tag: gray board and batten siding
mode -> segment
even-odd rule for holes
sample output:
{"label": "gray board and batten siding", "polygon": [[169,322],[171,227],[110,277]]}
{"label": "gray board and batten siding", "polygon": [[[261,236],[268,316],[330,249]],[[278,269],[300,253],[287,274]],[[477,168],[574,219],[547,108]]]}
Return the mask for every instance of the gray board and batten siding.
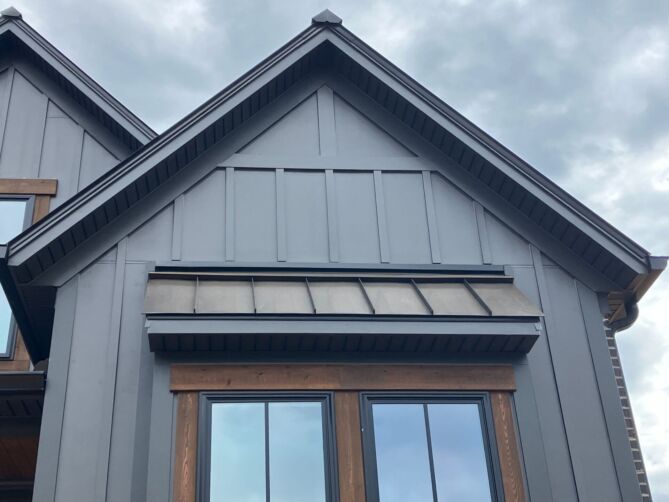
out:
{"label": "gray board and batten siding", "polygon": [[[433,360],[513,363],[518,389],[513,398],[529,496],[536,501],[641,501],[631,453],[620,447],[627,435],[619,402],[602,401],[615,385],[613,370],[598,363],[608,356],[597,294],[550,259],[514,229],[516,222],[504,215],[494,214],[480,203],[480,194],[451,175],[448,162],[436,163],[421,142],[382,121],[373,120],[362,105],[368,99],[333,81],[310,81],[292,91],[270,111],[260,114],[226,142],[215,146],[80,249],[57,270],[48,271],[40,280],[58,286],[50,365],[34,500],[170,500],[175,401],[169,390],[169,365],[175,361],[284,360],[301,356],[269,353],[179,355],[150,352],[142,311],[148,275],[156,265],[214,263],[254,267],[298,264],[335,268],[361,264],[384,269],[460,265],[472,267],[503,266],[517,288],[545,313],[540,336],[529,354],[439,355]],[[302,354],[302,360],[362,360],[358,354]],[[384,360],[411,360],[411,355],[387,354]]]}
{"label": "gray board and batten siding", "polygon": [[131,152],[110,134],[58,88],[48,77],[28,61],[12,58],[12,64],[0,71],[0,132],[2,139],[0,154],[0,178],[45,178],[58,180],[58,190],[51,202],[51,209],[56,207],[107,171]]}

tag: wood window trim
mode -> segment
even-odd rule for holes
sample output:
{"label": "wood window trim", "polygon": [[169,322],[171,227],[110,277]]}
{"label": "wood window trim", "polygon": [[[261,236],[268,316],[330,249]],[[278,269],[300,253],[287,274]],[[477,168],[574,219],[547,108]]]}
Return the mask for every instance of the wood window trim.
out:
{"label": "wood window trim", "polygon": [[[33,212],[30,221],[33,225],[49,213],[51,198],[57,194],[58,179],[14,179],[4,178],[0,180],[0,199],[3,195],[10,196],[14,196],[21,195],[34,197]],[[9,358],[0,360],[0,371],[26,371],[30,369],[30,357],[24,343],[21,334],[16,327],[16,332],[13,338],[14,347]]]}
{"label": "wood window trim", "polygon": [[513,416],[512,393],[515,389],[514,371],[511,365],[383,364],[176,364],[171,367],[170,388],[177,398],[173,492],[175,502],[195,502],[197,483],[196,471],[197,449],[198,398],[201,391],[234,391],[323,390],[334,391],[335,423],[340,502],[362,502],[366,501],[363,462],[359,391],[398,390],[488,391],[491,400],[497,452],[499,456],[505,502],[526,502],[520,457]]}

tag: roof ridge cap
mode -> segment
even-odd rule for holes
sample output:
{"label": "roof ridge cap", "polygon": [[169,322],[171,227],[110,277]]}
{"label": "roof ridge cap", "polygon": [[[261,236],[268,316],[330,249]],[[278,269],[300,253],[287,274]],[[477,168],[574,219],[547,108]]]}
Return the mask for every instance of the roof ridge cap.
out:
{"label": "roof ridge cap", "polygon": [[10,6],[0,12],[0,15],[5,18],[16,19],[22,19],[22,15],[20,11],[14,7]]}

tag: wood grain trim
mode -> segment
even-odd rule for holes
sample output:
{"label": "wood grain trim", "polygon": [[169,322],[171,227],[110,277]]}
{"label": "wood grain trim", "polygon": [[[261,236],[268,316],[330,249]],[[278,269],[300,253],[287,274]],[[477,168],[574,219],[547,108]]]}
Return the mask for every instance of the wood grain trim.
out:
{"label": "wood grain trim", "polygon": [[526,501],[520,458],[520,454],[516,437],[510,394],[506,392],[491,392],[490,397],[492,406],[495,434],[501,470],[505,502],[522,502]]}
{"label": "wood grain trim", "polygon": [[334,393],[335,421],[335,428],[338,458],[339,494],[339,502],[365,502],[366,497],[365,489],[360,414],[359,394],[356,392],[344,391]]}
{"label": "wood grain trim", "polygon": [[20,332],[17,329],[14,341],[15,344],[13,358],[9,359],[0,360],[0,372],[5,371],[26,371],[30,370],[31,362]]}
{"label": "wood grain trim", "polygon": [[474,390],[515,391],[514,369],[509,365],[455,365],[433,364],[236,364],[178,364],[171,367],[171,390],[175,392],[185,392],[215,390],[332,390]]}
{"label": "wood grain trim", "polygon": [[198,415],[198,394],[194,392],[189,392],[178,395],[177,400],[174,473],[173,482],[173,502],[195,502],[196,496],[197,433]]}
{"label": "wood grain trim", "polygon": [[48,214],[50,205],[50,196],[46,195],[36,195],[35,199],[32,222],[33,224],[40,220]]}
{"label": "wood grain trim", "polygon": [[58,181],[55,179],[11,179],[5,178],[0,180],[0,194],[43,195],[51,196],[56,195]]}

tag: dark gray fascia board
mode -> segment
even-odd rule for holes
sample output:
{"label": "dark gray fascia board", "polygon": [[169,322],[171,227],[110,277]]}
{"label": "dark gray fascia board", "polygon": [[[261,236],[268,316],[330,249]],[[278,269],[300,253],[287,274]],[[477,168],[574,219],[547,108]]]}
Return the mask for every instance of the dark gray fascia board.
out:
{"label": "dark gray fascia board", "polygon": [[449,335],[511,335],[538,336],[541,331],[540,319],[536,317],[518,318],[469,318],[445,317],[428,319],[411,316],[389,316],[385,319],[344,316],[339,317],[306,315],[302,317],[292,316],[243,317],[239,316],[182,316],[148,315],[145,325],[146,332],[150,335],[209,334],[292,334],[317,334],[321,335],[374,334],[384,335],[403,334],[411,335],[426,334]]}
{"label": "dark gray fascia board", "polygon": [[0,395],[33,394],[43,394],[46,384],[46,373],[43,371],[21,371],[19,372],[0,372]]}
{"label": "dark gray fascia board", "polygon": [[[619,248],[618,258],[623,259],[625,254],[630,255],[637,263],[637,267],[632,267],[640,273],[648,267],[649,252],[584,205],[530,165],[456,111],[340,24],[328,27],[344,44],[331,40],[337,48],[368,69],[364,62],[372,63],[378,71],[375,76],[388,84],[387,76],[399,82],[410,93],[403,93],[413,105],[435,119],[435,113],[450,122],[451,128],[442,121],[440,125],[453,134],[478,153],[483,152],[479,145],[496,157],[495,166],[528,190],[544,200],[548,197],[559,214],[569,216],[568,221],[575,223],[591,237],[601,236],[597,241],[609,250],[614,246]],[[363,59],[358,58],[348,48],[353,48]]]}
{"label": "dark gray fascia board", "polygon": [[3,16],[0,20],[0,36],[10,33],[38,57],[75,87],[79,93],[90,101],[112,120],[119,124],[139,145],[144,145],[157,136],[157,133],[118,101],[94,80],[45,39],[27,23],[20,18],[14,18]]}
{"label": "dark gray fascia board", "polygon": [[504,266],[498,265],[450,265],[430,264],[426,265],[400,264],[354,264],[332,263],[289,263],[285,262],[269,263],[215,262],[170,262],[155,262],[154,271],[176,272],[181,271],[192,272],[235,271],[259,272],[264,271],[280,272],[293,271],[316,272],[378,272],[401,273],[432,273],[447,274],[451,273],[462,274],[493,274],[506,275]]}

